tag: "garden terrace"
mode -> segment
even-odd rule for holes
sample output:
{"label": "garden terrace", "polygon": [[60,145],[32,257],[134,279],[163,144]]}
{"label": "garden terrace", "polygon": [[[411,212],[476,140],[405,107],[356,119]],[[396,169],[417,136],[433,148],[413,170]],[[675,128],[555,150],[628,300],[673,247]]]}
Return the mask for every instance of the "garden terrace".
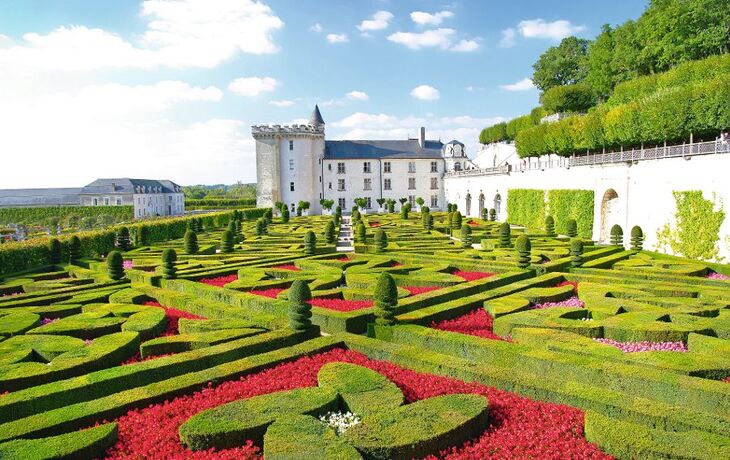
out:
{"label": "garden terrace", "polygon": [[[247,458],[292,456],[292,449],[317,458],[462,458],[550,457],[556,452],[575,458],[730,458],[730,293],[730,267],[585,241],[579,262],[571,254],[571,240],[515,225],[507,244],[499,233],[500,223],[467,218],[474,244],[465,245],[447,213],[433,213],[434,229],[424,230],[420,213],[361,215],[367,232],[351,253],[339,253],[324,235],[331,216],[274,217],[263,232],[258,210],[242,221],[231,248],[224,245],[232,213],[209,219],[196,231],[197,251],[192,251],[183,226],[122,252],[122,278],[114,279],[105,247],[92,238],[82,241],[82,257],[68,264],[68,241],[62,240],[62,262],[51,263],[38,247],[27,248],[40,262],[3,275],[0,293],[0,455],[5,458],[51,455],[81,458]],[[379,282],[389,277],[394,283],[393,324],[383,323]],[[526,255],[516,252],[523,234],[532,244]],[[382,230],[388,237],[384,248],[376,242],[375,234]],[[316,235],[316,244],[304,243],[309,231]],[[302,303],[312,314],[295,314]],[[163,262],[171,248],[178,257]],[[296,286],[309,288],[304,298]]]}

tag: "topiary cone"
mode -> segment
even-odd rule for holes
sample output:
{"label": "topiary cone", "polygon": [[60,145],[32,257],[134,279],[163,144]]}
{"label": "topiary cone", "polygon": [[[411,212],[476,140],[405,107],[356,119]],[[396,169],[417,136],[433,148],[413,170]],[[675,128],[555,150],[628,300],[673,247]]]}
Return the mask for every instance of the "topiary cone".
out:
{"label": "topiary cone", "polygon": [[634,226],[631,230],[631,249],[639,251],[642,250],[643,246],[644,236],[642,229],[638,226]]}
{"label": "topiary cone", "polygon": [[527,235],[520,235],[515,242],[515,248],[517,252],[518,256],[518,267],[523,269],[527,268],[530,264],[531,259],[530,255],[531,251],[531,241]]}
{"label": "topiary cone", "polygon": [[177,260],[177,254],[175,250],[171,248],[163,249],[162,256],[163,279],[176,279],[176,268],[175,263]]}
{"label": "topiary cone", "polygon": [[141,225],[137,231],[137,242],[136,242],[138,246],[149,246],[151,241],[150,240],[150,233],[149,228],[145,225]]}
{"label": "topiary cone", "polygon": [[615,245],[623,245],[623,231],[620,225],[616,224],[611,227],[610,232],[610,244]]}
{"label": "topiary cone", "polygon": [[75,235],[70,238],[68,249],[69,251],[69,259],[72,263],[81,259],[81,240]]}
{"label": "topiary cone", "polygon": [[511,247],[511,229],[509,223],[505,222],[500,225],[499,232],[499,246],[502,248],[507,248]]}
{"label": "topiary cone", "polygon": [[567,236],[573,238],[577,237],[578,233],[577,223],[575,219],[570,219],[567,221],[566,228]]}
{"label": "topiary cone", "polygon": [[313,231],[308,231],[304,237],[304,251],[305,255],[310,256],[314,255],[316,251],[316,236]]}
{"label": "topiary cone", "polygon": [[365,244],[366,242],[366,228],[363,222],[361,221],[357,223],[356,232],[356,240],[360,243]]}
{"label": "topiary cone", "polygon": [[311,299],[311,292],[306,282],[302,280],[295,280],[292,284],[288,292],[289,308],[289,317],[291,329],[297,332],[305,331],[312,327],[311,318],[312,314],[311,309],[311,305],[308,303]]}
{"label": "topiary cone", "polygon": [[460,233],[463,248],[472,248],[472,231],[470,226],[466,224],[461,226]]}
{"label": "topiary cone", "polygon": [[378,279],[375,289],[374,295],[375,317],[375,323],[379,325],[392,325],[396,324],[395,313],[395,309],[398,299],[397,288],[393,278],[388,272],[382,272]]}
{"label": "topiary cone", "polygon": [[234,248],[234,242],[233,233],[229,230],[225,230],[222,235],[221,240],[221,252],[225,253],[229,253],[233,252]]}
{"label": "topiary cone", "polygon": [[462,216],[460,212],[456,210],[451,216],[450,225],[452,230],[456,230],[461,228],[462,224]]}
{"label": "topiary cone", "polygon": [[380,228],[376,230],[374,238],[375,246],[375,253],[384,253],[388,244],[388,240],[387,235],[384,230]]}
{"label": "topiary cone", "polygon": [[198,252],[199,248],[196,233],[192,230],[187,230],[184,236],[184,246],[186,254],[194,254]]}
{"label": "topiary cone", "polygon": [[331,219],[327,224],[324,232],[325,240],[327,244],[331,244],[335,243],[335,225],[334,223]]}
{"label": "topiary cone", "polygon": [[116,246],[120,248],[123,251],[129,251],[131,248],[131,242],[130,233],[128,227],[124,226],[119,229],[119,230],[116,236]]}
{"label": "topiary cone", "polygon": [[547,235],[551,237],[555,237],[556,236],[555,229],[555,222],[553,217],[551,216],[547,216],[545,220],[545,230]]}
{"label": "topiary cone", "polygon": [[54,238],[49,240],[48,248],[49,254],[49,264],[57,264],[61,262],[62,254],[62,246],[58,239]]}
{"label": "topiary cone", "polygon": [[124,277],[123,260],[121,252],[117,251],[111,251],[107,256],[107,272],[110,278],[116,281],[121,279]]}
{"label": "topiary cone", "polygon": [[582,240],[578,239],[573,239],[571,242],[570,254],[571,258],[571,265],[574,267],[580,267],[583,263],[583,255],[584,245]]}

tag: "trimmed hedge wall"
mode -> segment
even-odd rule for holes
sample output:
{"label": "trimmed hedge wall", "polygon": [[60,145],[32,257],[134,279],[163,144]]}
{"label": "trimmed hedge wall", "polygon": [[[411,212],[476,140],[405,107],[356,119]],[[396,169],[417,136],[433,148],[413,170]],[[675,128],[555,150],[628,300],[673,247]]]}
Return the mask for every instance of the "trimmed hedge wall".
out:
{"label": "trimmed hedge wall", "polygon": [[507,208],[508,219],[510,223],[522,225],[530,229],[537,229],[543,226],[546,214],[545,191],[534,189],[508,189]]}
{"label": "trimmed hedge wall", "polygon": [[508,189],[507,210],[509,223],[522,225],[533,231],[543,229],[546,216],[551,214],[555,221],[556,230],[558,234],[566,234],[568,220],[575,219],[578,225],[579,236],[591,239],[593,228],[594,190],[579,190],[561,189],[549,190],[527,189]]}
{"label": "trimmed hedge wall", "polygon": [[207,199],[185,199],[185,206],[187,210],[202,209],[231,209],[252,208],[256,206],[256,198],[239,198],[241,199],[225,198],[211,199],[205,198]]}
{"label": "trimmed hedge wall", "polygon": [[60,206],[38,207],[20,207],[0,208],[0,224],[18,223],[33,224],[38,224],[47,222],[51,218],[57,217],[62,221],[70,216],[74,215],[80,218],[89,217],[112,216],[115,221],[132,221],[134,217],[133,214],[133,206],[129,205],[123,206]]}

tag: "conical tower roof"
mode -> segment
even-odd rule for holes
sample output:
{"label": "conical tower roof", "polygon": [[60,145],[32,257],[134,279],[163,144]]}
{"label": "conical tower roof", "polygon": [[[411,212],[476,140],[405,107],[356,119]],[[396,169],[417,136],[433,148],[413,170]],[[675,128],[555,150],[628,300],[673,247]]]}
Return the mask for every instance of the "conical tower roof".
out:
{"label": "conical tower roof", "polygon": [[325,124],[317,104],[315,107],[311,115],[309,120],[309,124],[315,126],[320,126],[325,125]]}

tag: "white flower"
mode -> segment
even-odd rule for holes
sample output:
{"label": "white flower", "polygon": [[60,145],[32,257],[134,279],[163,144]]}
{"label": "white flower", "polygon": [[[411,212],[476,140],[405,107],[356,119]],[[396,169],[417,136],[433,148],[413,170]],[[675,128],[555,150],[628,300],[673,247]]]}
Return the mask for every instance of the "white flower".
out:
{"label": "white flower", "polygon": [[360,419],[357,415],[350,412],[343,413],[338,411],[339,412],[331,412],[319,417],[319,420],[335,430],[335,431],[339,436],[351,427],[361,423]]}

